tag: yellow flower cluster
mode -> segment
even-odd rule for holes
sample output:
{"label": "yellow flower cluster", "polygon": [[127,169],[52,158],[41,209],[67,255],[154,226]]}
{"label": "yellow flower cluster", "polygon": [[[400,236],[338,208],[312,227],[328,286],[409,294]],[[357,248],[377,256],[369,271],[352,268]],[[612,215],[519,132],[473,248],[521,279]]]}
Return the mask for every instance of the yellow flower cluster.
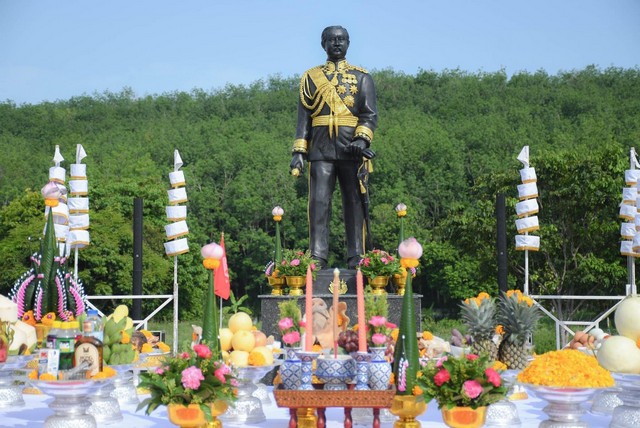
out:
{"label": "yellow flower cluster", "polygon": [[571,349],[548,352],[537,357],[517,377],[519,382],[537,385],[560,387],[610,387],[614,385],[614,380],[610,372],[599,365],[595,357],[587,355],[577,350]]}
{"label": "yellow flower cluster", "polygon": [[472,302],[470,301],[475,301],[476,304],[479,308],[483,300],[491,298],[489,294],[485,292],[481,292],[474,298],[468,298],[464,300],[464,304],[468,305]]}
{"label": "yellow flower cluster", "polygon": [[505,364],[498,360],[497,360],[493,362],[492,368],[495,370],[499,372],[501,372],[507,370],[508,368]]}
{"label": "yellow flower cluster", "polygon": [[522,303],[523,302],[527,304],[527,306],[531,307],[533,305],[533,301],[529,296],[525,296],[520,290],[508,290],[506,293],[507,297],[510,297],[515,294],[517,297],[518,303]]}

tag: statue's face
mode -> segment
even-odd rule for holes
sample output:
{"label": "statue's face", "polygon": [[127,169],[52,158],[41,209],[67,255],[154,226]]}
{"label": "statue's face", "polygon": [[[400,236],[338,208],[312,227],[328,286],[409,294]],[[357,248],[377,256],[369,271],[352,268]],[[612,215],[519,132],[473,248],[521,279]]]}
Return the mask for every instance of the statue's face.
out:
{"label": "statue's face", "polygon": [[349,44],[348,34],[342,29],[330,29],[327,35],[323,42],[323,48],[327,54],[329,60],[336,61],[345,59]]}

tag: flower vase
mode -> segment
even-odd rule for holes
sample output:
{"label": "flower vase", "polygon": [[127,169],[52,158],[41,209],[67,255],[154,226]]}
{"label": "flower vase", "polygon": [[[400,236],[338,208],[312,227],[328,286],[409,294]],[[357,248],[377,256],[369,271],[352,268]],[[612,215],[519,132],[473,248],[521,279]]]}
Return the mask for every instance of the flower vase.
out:
{"label": "flower vase", "polygon": [[443,422],[450,428],[478,428],[483,426],[486,418],[486,407],[480,407],[473,409],[469,407],[456,406],[448,410],[445,406],[442,409]]}
{"label": "flower vase", "polygon": [[368,278],[368,284],[371,286],[373,295],[383,295],[387,293],[385,289],[387,285],[389,280],[389,276],[377,276],[373,278]]}
{"label": "flower vase", "polygon": [[396,294],[400,296],[404,295],[407,278],[407,274],[406,273],[404,274],[394,274],[392,278],[393,284],[395,285],[396,289]]}
{"label": "flower vase", "polygon": [[286,276],[286,283],[289,288],[289,295],[295,296],[299,296],[303,295],[303,287],[305,286],[305,282],[306,278],[303,276]]}
{"label": "flower vase", "polygon": [[302,381],[302,374],[301,361],[297,354],[301,349],[301,347],[289,347],[285,348],[285,359],[280,368],[280,376],[285,389],[292,390],[299,389]]}
{"label": "flower vase", "polygon": [[370,347],[371,355],[371,359],[368,368],[368,373],[369,385],[372,390],[386,390],[389,386],[392,370],[391,364],[386,360],[385,355],[387,348],[386,346],[382,347]]}
{"label": "flower vase", "polygon": [[271,295],[282,295],[284,294],[283,289],[285,285],[285,278],[281,277],[269,276],[268,278],[268,282],[272,289]]}
{"label": "flower vase", "polygon": [[191,404],[187,406],[179,404],[169,404],[167,407],[167,412],[170,422],[182,428],[200,428],[206,426],[206,421],[204,413],[198,404]]}
{"label": "flower vase", "polygon": [[398,420],[394,424],[394,428],[420,428],[421,426],[420,422],[415,419],[427,410],[427,404],[424,400],[424,396],[404,395],[395,395],[393,399],[390,411],[393,415],[397,416]]}

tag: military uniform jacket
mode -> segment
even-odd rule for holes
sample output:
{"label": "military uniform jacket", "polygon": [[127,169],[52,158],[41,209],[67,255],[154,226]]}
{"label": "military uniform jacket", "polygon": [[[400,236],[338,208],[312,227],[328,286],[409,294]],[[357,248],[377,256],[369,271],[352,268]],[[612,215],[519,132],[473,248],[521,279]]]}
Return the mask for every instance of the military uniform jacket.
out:
{"label": "military uniform jacket", "polygon": [[297,128],[293,151],[307,153],[308,161],[327,160],[341,160],[354,159],[352,155],[344,148],[356,137],[363,138],[370,144],[377,124],[377,114],[376,95],[373,80],[366,70],[349,64],[344,60],[337,63],[329,61],[324,65],[315,67],[306,71],[301,78]]}

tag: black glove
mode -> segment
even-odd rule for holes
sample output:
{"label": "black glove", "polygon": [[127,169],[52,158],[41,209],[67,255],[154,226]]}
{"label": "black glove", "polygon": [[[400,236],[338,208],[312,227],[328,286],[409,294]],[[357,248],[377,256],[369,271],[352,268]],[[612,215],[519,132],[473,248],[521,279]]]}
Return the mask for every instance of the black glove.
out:
{"label": "black glove", "polygon": [[292,159],[290,165],[290,173],[295,176],[299,175],[303,172],[304,168],[304,159],[305,157],[303,153],[299,152],[295,152],[294,154],[293,152]]}
{"label": "black glove", "polygon": [[360,138],[356,138],[347,145],[348,152],[349,151],[354,157],[358,157],[362,156],[362,154],[363,150],[367,149],[368,146],[365,140]]}

